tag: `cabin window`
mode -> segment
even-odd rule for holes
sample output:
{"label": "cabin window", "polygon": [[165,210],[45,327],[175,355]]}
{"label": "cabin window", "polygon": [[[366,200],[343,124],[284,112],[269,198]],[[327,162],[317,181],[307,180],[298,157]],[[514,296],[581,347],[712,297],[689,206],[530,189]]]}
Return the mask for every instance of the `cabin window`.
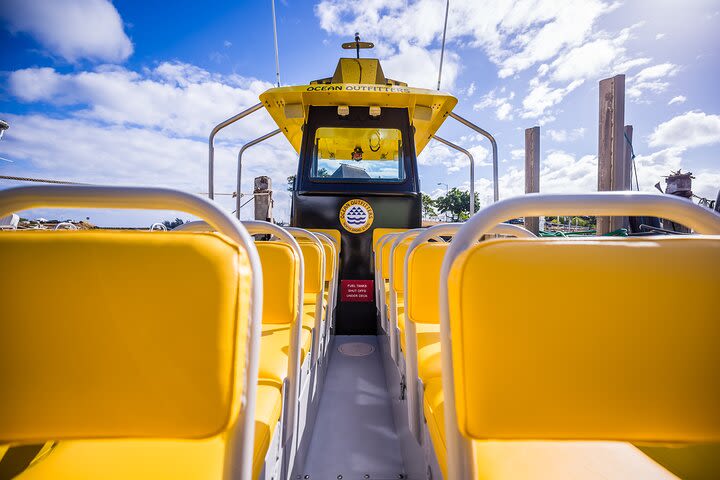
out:
{"label": "cabin window", "polygon": [[391,128],[320,127],[316,131],[314,143],[313,160],[310,176],[312,180],[329,181],[350,181],[355,182],[370,181],[374,182],[381,181],[399,182],[405,179],[403,156],[402,134],[400,130]]}

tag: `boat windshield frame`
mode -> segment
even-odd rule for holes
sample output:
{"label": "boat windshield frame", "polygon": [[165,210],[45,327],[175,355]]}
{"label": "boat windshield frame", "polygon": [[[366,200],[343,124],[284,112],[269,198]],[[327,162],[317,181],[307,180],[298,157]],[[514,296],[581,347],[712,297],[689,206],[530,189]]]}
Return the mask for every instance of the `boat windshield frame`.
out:
{"label": "boat windshield frame", "polygon": [[[358,106],[349,108],[350,112],[345,116],[339,116],[335,106],[311,106],[305,127],[297,175],[298,180],[297,191],[336,191],[340,185],[346,186],[343,190],[378,192],[398,191],[398,193],[415,192],[419,191],[419,182],[412,130],[407,108],[382,108],[380,116],[370,117],[369,107]],[[326,128],[365,128],[394,129],[400,131],[402,146],[400,157],[393,165],[402,165],[404,179],[363,178],[339,178],[319,177],[312,175],[312,169],[315,162],[315,140],[317,129]]]}

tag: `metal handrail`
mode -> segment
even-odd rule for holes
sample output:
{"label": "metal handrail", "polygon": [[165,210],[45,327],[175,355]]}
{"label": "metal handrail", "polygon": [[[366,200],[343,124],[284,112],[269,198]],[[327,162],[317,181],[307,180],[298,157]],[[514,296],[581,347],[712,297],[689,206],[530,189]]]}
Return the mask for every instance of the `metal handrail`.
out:
{"label": "metal handrail", "polygon": [[[322,305],[324,289],[324,280],[323,281],[323,289],[316,296],[316,306],[314,318],[314,323],[312,341],[311,365],[315,367],[319,358],[322,324]],[[303,238],[308,240],[320,248],[321,256],[321,267],[320,272],[324,278],[326,260],[322,243],[318,237],[310,231],[296,227],[285,227],[284,229],[296,238]],[[301,309],[304,302],[304,291],[303,293],[303,302],[301,302]]]}
{"label": "metal handrail", "polygon": [[208,178],[209,186],[208,195],[210,199],[214,199],[214,138],[219,131],[230,125],[262,108],[263,104],[262,103],[258,103],[216,125],[212,130],[209,136],[208,146],[209,148],[209,180]]}
{"label": "metal handrail", "polygon": [[385,329],[387,318],[384,289],[384,280],[382,276],[382,249],[385,243],[399,235],[399,232],[392,232],[382,236],[378,241],[374,253],[376,298],[376,305],[380,311],[381,320],[381,324]]}
{"label": "metal handrail", "polygon": [[281,129],[277,129],[248,142],[242,146],[238,154],[237,179],[237,185],[236,190],[237,194],[236,199],[236,217],[240,220],[240,213],[242,205],[241,202],[242,197],[241,192],[242,159],[243,154],[247,149],[264,141],[280,133]]}
{"label": "metal handrail", "polygon": [[336,244],[336,240],[330,235],[326,233],[314,231],[313,233],[319,238],[328,242],[331,247],[331,251],[333,256],[333,275],[328,294],[328,303],[326,315],[326,321],[325,330],[323,333],[325,340],[324,347],[324,355],[327,355],[327,346],[329,345],[330,331],[331,327],[334,323],[334,312],[337,300],[336,299],[339,277],[339,257]]}
{"label": "metal handrail", "polygon": [[406,241],[417,236],[424,231],[421,227],[397,234],[393,239],[388,258],[389,264],[389,271],[390,307],[389,305],[390,316],[388,322],[389,329],[388,333],[390,341],[390,355],[394,362],[399,366],[399,357],[398,350],[399,344],[397,336],[398,326],[397,303],[397,292],[394,287],[394,256],[396,248],[401,244]]}
{"label": "metal handrail", "polygon": [[499,201],[498,155],[497,142],[490,133],[457,114],[450,111],[449,116],[471,129],[487,138],[491,143],[493,155],[493,194],[494,202]]}
{"label": "metal handrail", "polygon": [[299,418],[297,410],[297,404],[300,397],[300,387],[299,383],[301,364],[302,321],[303,311],[302,307],[304,295],[304,259],[299,245],[293,236],[283,228],[269,222],[254,220],[241,222],[251,235],[264,234],[269,234],[290,245],[297,256],[299,261],[299,279],[297,300],[298,304],[298,314],[291,330],[291,341],[288,354],[289,362],[288,368],[289,376],[288,381],[290,393],[287,409],[288,426],[292,428],[284,428],[285,437],[283,445],[288,444],[297,428]]}
{"label": "metal handrail", "polygon": [[472,154],[467,150],[443,138],[436,135],[432,135],[432,138],[444,144],[449,147],[454,149],[466,155],[470,162],[470,199],[469,212],[470,216],[473,216],[475,212],[474,196],[475,194],[475,185],[474,177],[475,167],[474,158]]}
{"label": "metal handrail", "polygon": [[[422,419],[422,408],[418,391],[419,385],[415,385],[419,375],[417,353],[417,334],[415,324],[410,318],[408,304],[410,290],[408,285],[410,257],[414,249],[434,238],[446,236],[454,236],[465,223],[446,223],[436,225],[427,229],[414,238],[406,253],[404,261],[404,289],[406,293],[405,313],[406,317],[405,327],[406,361],[406,376],[409,416],[410,422],[408,427],[420,442],[421,436],[421,427],[419,423]],[[500,235],[509,235],[526,238],[537,238],[533,233],[519,226],[502,223],[493,227],[489,233]]]}
{"label": "metal handrail", "polygon": [[235,427],[229,435],[226,450],[227,466],[224,470],[224,478],[251,478],[253,463],[256,395],[258,375],[262,313],[262,270],[259,257],[253,239],[245,228],[235,219],[207,199],[188,193],[166,188],[62,185],[43,185],[39,186],[21,186],[0,191],[0,217],[18,211],[41,207],[68,208],[92,208],[178,210],[206,219],[209,225],[246,250],[251,267],[252,297],[246,349],[247,355],[247,366],[243,389],[244,402],[241,398],[241,410]]}
{"label": "metal handrail", "polygon": [[156,222],[157,223],[153,223],[149,229],[149,231],[167,231],[167,227],[162,223]]}
{"label": "metal handrail", "polygon": [[570,195],[562,194],[530,194],[501,201],[487,207],[466,222],[455,236],[444,258],[440,274],[441,365],[446,433],[447,465],[448,478],[459,479],[473,479],[472,442],[461,434],[457,425],[457,412],[455,406],[455,391],[450,318],[449,311],[449,293],[447,287],[450,271],[458,257],[499,222],[518,217],[547,215],[644,216],[660,217],[686,226],[702,234],[720,234],[720,214],[700,207],[689,201],[669,195],[663,195],[634,192],[599,192],[587,194]]}
{"label": "metal handrail", "polygon": [[[300,262],[299,275],[298,308],[298,315],[292,327],[291,334],[291,342],[288,354],[289,362],[288,370],[289,374],[288,381],[289,399],[299,399],[299,384],[301,361],[302,308],[304,297],[304,259],[299,245],[291,233],[285,229],[269,222],[254,220],[249,220],[241,223],[251,235],[264,234],[270,234],[279,240],[289,244],[297,256]],[[286,425],[283,431],[285,435],[282,440],[284,445],[292,438],[291,434],[295,431],[296,423],[299,420],[295,401],[289,401],[287,407]],[[212,231],[214,227],[203,221],[192,221],[180,225],[172,231],[204,232]]]}
{"label": "metal handrail", "polygon": [[61,222],[57,224],[53,230],[67,229],[70,230],[78,230],[77,226],[70,222]]}

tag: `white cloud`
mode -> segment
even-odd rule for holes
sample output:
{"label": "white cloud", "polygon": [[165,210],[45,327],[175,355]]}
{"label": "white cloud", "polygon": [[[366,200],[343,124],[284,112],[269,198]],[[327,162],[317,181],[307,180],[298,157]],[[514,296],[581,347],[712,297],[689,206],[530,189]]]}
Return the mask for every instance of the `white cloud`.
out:
{"label": "white cloud", "polygon": [[550,108],[559,103],[571,92],[584,83],[584,80],[578,79],[564,87],[552,88],[549,82],[531,82],[531,89],[527,96],[523,99],[522,103],[524,110],[521,115],[522,118],[536,118],[541,116]]}
{"label": "white cloud", "polygon": [[[412,45],[405,41],[401,41],[396,52],[382,59],[381,63],[384,72],[387,77],[406,82],[409,86],[436,89],[437,81],[440,55],[439,50],[431,50]],[[460,68],[459,57],[453,52],[446,49],[443,61],[443,73],[441,85],[442,90],[453,90]]]}
{"label": "white cloud", "polygon": [[[5,137],[0,145],[3,155],[11,155],[15,161],[14,175],[47,178],[86,183],[113,185],[167,186],[194,193],[207,193],[207,142],[203,139],[180,138],[147,128],[103,124],[87,119],[56,119],[41,115],[22,115],[2,114],[12,125],[12,134]],[[285,139],[277,138],[247,151],[243,161],[243,192],[252,192],[252,181],[255,176],[269,175],[275,183],[274,197],[277,217],[287,221],[289,217],[289,198],[284,190],[286,177],[295,173],[297,166],[297,156]],[[229,193],[235,191],[237,156],[241,143],[224,141],[216,145],[215,191]],[[234,210],[234,199],[227,196],[215,197],[228,210]],[[252,203],[243,212],[244,219],[252,217]]]}
{"label": "white cloud", "polygon": [[[585,155],[579,158],[563,151],[555,150],[549,152],[541,161],[540,184],[540,191],[548,193],[584,193],[597,190],[597,157],[593,155]],[[524,194],[524,169],[511,166],[499,179],[499,195],[501,199],[507,198]],[[492,180],[485,178],[481,178],[475,182],[475,187],[480,197],[481,205],[486,205],[492,202],[493,194]],[[465,182],[461,188],[468,190],[469,182]]]}
{"label": "white cloud", "polygon": [[474,110],[479,111],[488,108],[495,108],[496,116],[499,120],[513,120],[512,110],[513,112],[513,105],[509,102],[515,98],[515,93],[511,91],[509,94],[506,94],[506,88],[504,87],[498,90],[495,89],[482,96],[479,102],[473,105]]}
{"label": "white cloud", "polygon": [[475,93],[476,87],[476,85],[474,81],[473,81],[468,88],[466,94],[469,98],[471,96]]}
{"label": "white cloud", "polygon": [[[207,136],[214,125],[258,101],[258,94],[272,84],[236,75],[223,76],[215,75],[193,65],[178,63],[162,63],[153,69],[137,72],[118,67],[101,66],[92,71],[64,75],[50,68],[25,69],[10,73],[9,92],[21,101],[61,107],[65,118],[52,118],[47,115],[0,115],[10,121],[12,129],[0,145],[0,155],[15,159],[14,170],[18,175],[35,176],[88,183],[147,185],[164,185],[196,193],[207,192]],[[252,177],[269,174],[275,183],[275,208],[277,217],[287,221],[289,217],[289,197],[285,191],[286,177],[295,173],[297,166],[297,155],[284,137],[278,136],[248,151],[243,159],[243,192],[252,192]],[[244,142],[276,128],[268,114],[263,110],[223,131],[216,139],[216,192],[235,191],[237,153]],[[219,196],[217,201],[230,210],[234,209],[234,199]],[[251,206],[242,211],[245,216],[252,216]]]}
{"label": "white cloud", "polygon": [[668,105],[679,104],[680,104],[684,103],[687,99],[685,96],[681,95],[680,95],[672,98],[668,103]]}
{"label": "white cloud", "polygon": [[696,111],[691,111],[673,118],[657,126],[649,138],[648,144],[652,147],[683,147],[687,148],[720,143],[720,116]]}
{"label": "white cloud", "polygon": [[664,33],[658,33],[657,35],[656,33],[655,39],[658,40],[659,40],[665,37],[666,34]]}
{"label": "white cloud", "polygon": [[[431,141],[418,157],[418,164],[421,166],[442,166],[446,168],[448,173],[454,173],[460,171],[469,171],[469,159],[465,154],[457,152],[441,143],[436,141]],[[475,144],[469,147],[466,147],[473,157],[476,169],[479,167],[490,165],[490,153],[488,149],[482,145]],[[469,140],[479,141],[478,137],[473,139],[461,138],[461,142],[453,142],[462,145],[466,145]]]}
{"label": "white cloud", "polygon": [[552,140],[559,143],[565,143],[563,142],[573,141],[580,138],[583,138],[586,130],[583,126],[569,131],[564,129],[554,130],[556,129],[548,129],[547,132]]}
{"label": "white cloud", "polygon": [[525,157],[525,150],[523,149],[514,149],[510,152],[512,160],[517,160],[524,159]]}
{"label": "white cloud", "polygon": [[[451,4],[448,22],[448,42],[468,40],[471,46],[482,47],[490,58],[499,68],[499,77],[507,77],[555,57],[560,50],[582,44],[591,33],[598,18],[614,9],[618,4],[597,0],[571,0],[560,2],[553,0],[539,0],[532,2],[459,0]],[[347,32],[358,31],[368,38],[377,39],[380,48],[406,41],[423,48],[438,42],[442,34],[445,0],[371,0],[364,2],[349,0],[323,0],[314,7],[322,29],[337,35],[346,36]]]}
{"label": "white cloud", "polygon": [[674,75],[678,71],[678,67],[671,63],[664,63],[645,68],[638,73],[634,78],[635,81],[640,82],[645,82]]}
{"label": "white cloud", "polygon": [[628,87],[626,92],[629,97],[637,100],[642,96],[644,92],[649,91],[655,93],[661,93],[666,90],[669,85],[666,79],[677,74],[679,67],[671,63],[662,63],[645,68],[628,80]]}
{"label": "white cloud", "polygon": [[[9,77],[10,92],[22,102],[40,102],[67,107],[73,116],[115,124],[148,127],[179,136],[206,137],[214,125],[243,109],[258,102],[258,95],[272,84],[236,75],[218,76],[192,65],[180,63],[162,63],[154,69],[140,73],[118,67],[100,66],[96,70],[64,75],[50,68],[31,68],[12,72]],[[275,128],[265,111],[256,113],[253,122],[242,121],[223,132],[223,137],[244,138],[258,136]]]}
{"label": "white cloud", "polygon": [[125,33],[120,15],[111,2],[107,0],[70,0],[58,1],[36,0],[3,0],[3,5],[0,9],[0,15],[6,19],[12,32],[21,32],[28,33],[53,54],[61,57],[70,62],[86,59],[117,63],[126,60],[133,52],[133,45]]}

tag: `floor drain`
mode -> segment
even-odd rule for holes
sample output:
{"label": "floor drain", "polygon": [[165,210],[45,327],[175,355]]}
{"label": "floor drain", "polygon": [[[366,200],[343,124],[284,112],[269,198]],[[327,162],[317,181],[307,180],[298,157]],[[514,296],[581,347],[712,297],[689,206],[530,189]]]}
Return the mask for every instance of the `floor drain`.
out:
{"label": "floor drain", "polygon": [[368,343],[356,342],[352,342],[348,343],[344,343],[337,348],[339,352],[347,356],[360,357],[369,355],[375,351],[374,346]]}

